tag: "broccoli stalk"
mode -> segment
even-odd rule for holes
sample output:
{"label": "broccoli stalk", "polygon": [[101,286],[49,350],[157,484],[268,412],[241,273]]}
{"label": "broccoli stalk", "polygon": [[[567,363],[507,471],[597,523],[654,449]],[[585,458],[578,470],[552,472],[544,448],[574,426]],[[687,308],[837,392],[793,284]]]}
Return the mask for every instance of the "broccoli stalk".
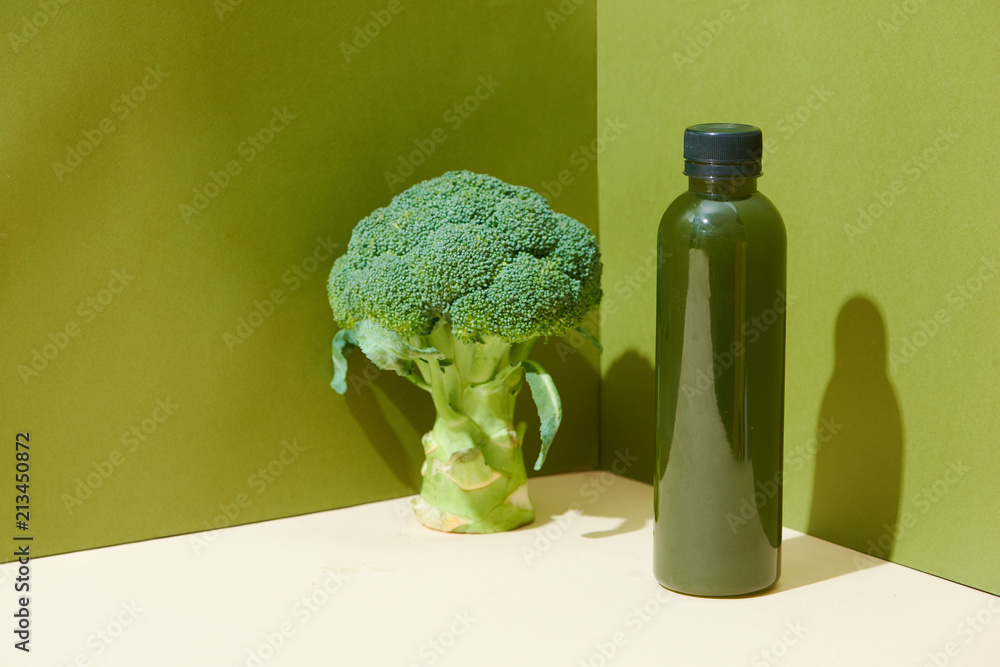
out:
{"label": "broccoli stalk", "polygon": [[335,262],[329,281],[330,302],[340,329],[333,340],[334,390],[345,393],[347,376],[346,352],[356,345],[380,368],[396,371],[430,394],[436,413],[435,425],[423,438],[425,457],[421,494],[412,504],[422,524],[441,531],[486,533],[513,529],[534,520],[522,450],[526,426],[513,424],[514,403],[526,379],[540,415],[542,446],[535,468],[540,469],[562,418],[559,396],[551,377],[540,365],[527,358],[538,337],[563,334],[579,326],[583,316],[599,302],[601,266],[595,238],[581,223],[553,212],[536,192],[471,172],[452,172],[412,187],[357,225],[346,254]]}
{"label": "broccoli stalk", "polygon": [[[523,382],[525,357],[530,350],[532,341],[510,344],[497,337],[472,344],[453,339],[448,324],[442,323],[431,334],[429,342],[444,354],[444,358],[417,359],[416,364],[424,386],[430,391],[437,415],[433,429],[422,438],[426,460],[422,468],[423,483],[421,494],[413,506],[421,523],[438,530],[479,533],[510,529],[533,521],[534,511],[527,493],[527,479],[521,446],[525,428],[523,423],[515,430],[513,415],[517,395]],[[558,412],[549,418],[558,420]]]}

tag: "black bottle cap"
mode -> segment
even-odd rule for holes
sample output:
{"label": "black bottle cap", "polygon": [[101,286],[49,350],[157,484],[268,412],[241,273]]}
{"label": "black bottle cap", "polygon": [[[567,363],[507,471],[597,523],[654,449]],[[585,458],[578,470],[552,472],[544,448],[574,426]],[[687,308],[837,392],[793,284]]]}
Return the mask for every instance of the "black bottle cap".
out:
{"label": "black bottle cap", "polygon": [[691,126],[686,129],[684,135],[684,145],[685,175],[704,178],[742,176],[747,178],[762,175],[761,159],[763,152],[762,133],[760,129],[750,125],[730,123],[710,123]]}

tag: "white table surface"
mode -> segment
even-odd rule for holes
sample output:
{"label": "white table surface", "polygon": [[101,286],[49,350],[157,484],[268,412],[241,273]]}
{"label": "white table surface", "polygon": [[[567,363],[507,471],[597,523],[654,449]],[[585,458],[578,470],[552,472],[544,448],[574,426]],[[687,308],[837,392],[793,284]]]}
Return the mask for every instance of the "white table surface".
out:
{"label": "white table surface", "polygon": [[578,473],[531,480],[529,488],[539,514],[532,527],[497,535],[445,535],[420,527],[402,499],[225,529],[32,560],[32,653],[13,650],[13,566],[0,567],[1,665],[79,665],[256,667],[330,665],[390,667],[518,665],[557,666],[679,665],[684,666],[773,665],[838,666],[1000,665],[1000,598],[784,529],[782,581],[766,595],[718,600],[681,596],[660,588],[652,575],[652,487],[604,473]]}

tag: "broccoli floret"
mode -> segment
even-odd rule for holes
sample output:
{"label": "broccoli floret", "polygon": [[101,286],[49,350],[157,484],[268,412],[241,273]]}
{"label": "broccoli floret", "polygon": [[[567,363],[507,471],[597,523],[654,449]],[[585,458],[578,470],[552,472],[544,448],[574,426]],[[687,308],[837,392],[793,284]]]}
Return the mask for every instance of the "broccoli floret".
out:
{"label": "broccoli floret", "polygon": [[421,497],[414,506],[421,521],[432,528],[465,532],[489,532],[516,527],[533,519],[521,449],[524,427],[512,424],[514,401],[524,379],[529,384],[541,418],[542,446],[536,469],[541,466],[561,419],[561,404],[551,376],[540,365],[526,358],[536,338],[565,334],[581,326],[584,316],[601,302],[601,263],[595,235],[577,220],[551,210],[547,202],[533,190],[469,171],[455,171],[413,186],[356,224],[347,252],[334,262],[327,287],[334,318],[341,328],[333,340],[334,388],[343,394],[347,387],[346,352],[357,346],[379,367],[403,375],[431,394],[438,417],[433,430],[424,437],[426,458]]}
{"label": "broccoli floret", "polygon": [[371,320],[404,336],[427,335],[442,318],[449,321],[457,338],[470,342],[493,336],[514,344],[540,336],[562,335],[579,326],[583,316],[600,302],[601,261],[595,237],[585,226],[569,217],[552,211],[543,197],[528,188],[510,185],[494,177],[458,170],[411,187],[357,224],[345,255],[336,261],[329,280],[329,297],[339,326],[351,329],[358,321]]}

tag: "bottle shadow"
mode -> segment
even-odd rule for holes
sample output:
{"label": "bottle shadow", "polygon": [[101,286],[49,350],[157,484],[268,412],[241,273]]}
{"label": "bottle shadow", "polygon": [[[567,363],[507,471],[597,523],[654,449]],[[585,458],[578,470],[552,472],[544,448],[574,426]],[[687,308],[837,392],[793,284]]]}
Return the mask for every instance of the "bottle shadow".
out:
{"label": "bottle shadow", "polygon": [[850,298],[841,308],[835,329],[835,366],[824,396],[817,421],[815,441],[815,466],[808,529],[809,534],[879,558],[889,559],[895,546],[902,482],[904,433],[900,405],[889,374],[886,325],[878,306],[866,297]]}
{"label": "bottle shadow", "polygon": [[807,535],[797,535],[783,541],[781,559],[781,575],[775,584],[765,590],[730,598],[750,598],[768,596],[823,582],[839,577],[861,572],[885,563],[842,548],[834,547],[823,541]]}
{"label": "bottle shadow", "polygon": [[[835,330],[835,367],[827,387],[817,420],[814,447],[806,451],[816,460],[808,533],[785,541],[782,548],[782,574],[775,586],[754,595],[769,595],[817,583],[877,565],[879,561],[842,549],[834,549],[809,535],[883,559],[891,558],[899,515],[902,482],[904,431],[899,401],[888,372],[887,326],[877,305],[865,297],[853,297],[842,306]],[[627,352],[614,362],[604,376],[602,410],[614,412],[616,441],[630,443],[628,453],[638,460],[623,471],[613,469],[616,454],[627,451],[623,448],[612,449],[606,436],[602,443],[602,468],[645,481],[653,478],[655,454],[653,432],[655,409],[652,394],[654,372],[651,364],[635,352]],[[533,526],[564,522],[571,511],[621,521],[609,530],[587,533],[584,537],[605,537],[646,529],[653,523],[652,493],[648,486],[631,484],[606,472],[588,480],[566,478],[535,497],[538,518]],[[648,395],[635,394],[635,386],[648,386]],[[620,481],[623,488],[605,492]]]}

